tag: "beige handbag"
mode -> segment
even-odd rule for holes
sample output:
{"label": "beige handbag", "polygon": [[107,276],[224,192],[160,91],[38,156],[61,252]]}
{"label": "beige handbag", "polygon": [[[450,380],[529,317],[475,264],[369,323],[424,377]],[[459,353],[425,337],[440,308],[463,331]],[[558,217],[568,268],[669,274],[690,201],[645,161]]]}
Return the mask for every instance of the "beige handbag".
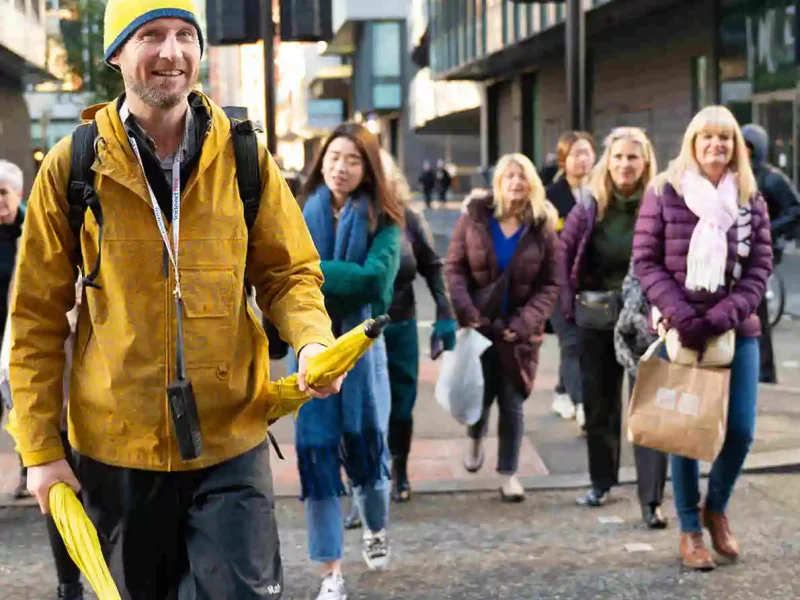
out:
{"label": "beige handbag", "polygon": [[652,316],[654,327],[660,336],[665,336],[665,343],[668,357],[671,362],[681,365],[708,368],[721,368],[730,366],[734,359],[736,338],[735,331],[731,330],[721,335],[710,338],[707,344],[702,360],[698,362],[698,352],[682,346],[677,329],[671,329],[665,332],[660,312],[657,308],[652,307]]}

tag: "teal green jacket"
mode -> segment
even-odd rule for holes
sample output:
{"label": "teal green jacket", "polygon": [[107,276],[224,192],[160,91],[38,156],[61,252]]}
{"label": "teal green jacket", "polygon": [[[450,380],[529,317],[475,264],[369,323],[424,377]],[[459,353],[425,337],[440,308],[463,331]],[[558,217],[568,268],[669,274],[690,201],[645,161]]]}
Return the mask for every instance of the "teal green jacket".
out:
{"label": "teal green jacket", "polygon": [[400,266],[401,228],[394,224],[383,224],[376,232],[371,242],[367,258],[362,265],[343,261],[321,261],[321,267],[324,277],[322,289],[329,312],[335,317],[352,311],[366,303],[371,304],[373,316],[385,314],[390,306],[394,292],[394,282]]}

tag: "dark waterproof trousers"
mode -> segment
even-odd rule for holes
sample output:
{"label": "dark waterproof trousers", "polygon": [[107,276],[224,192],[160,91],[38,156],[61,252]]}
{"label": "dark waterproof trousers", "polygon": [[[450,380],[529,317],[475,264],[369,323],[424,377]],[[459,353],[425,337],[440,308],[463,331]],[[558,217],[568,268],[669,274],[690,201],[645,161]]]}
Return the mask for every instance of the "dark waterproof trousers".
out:
{"label": "dark waterproof trousers", "polygon": [[586,421],[585,426],[588,456],[589,471],[593,487],[600,491],[606,491],[618,483],[620,456],[622,412],[622,384],[625,370],[617,363],[613,339],[613,331],[586,329],[581,331],[581,348],[580,361],[582,380],[582,390]]}
{"label": "dark waterproof trousers", "polygon": [[761,323],[762,334],[759,341],[760,347],[760,382],[774,384],[778,383],[777,378],[777,374],[774,356],[772,334],[772,327],[770,323],[768,305],[766,298],[764,298],[758,308],[757,314]]}
{"label": "dark waterproof trousers", "polygon": [[[79,582],[81,574],[79,569],[70,556],[64,542],[52,517],[48,515],[47,520],[47,531],[51,549],[54,559],[58,583],[60,585],[73,585]],[[74,468],[74,463],[72,459],[72,450],[68,441],[66,432],[62,432],[62,443],[64,447],[65,456],[70,466]]]}
{"label": "dark waterproof trousers", "polygon": [[281,556],[275,514],[268,445],[266,441],[244,454],[206,469],[184,472],[159,472],[113,467],[76,454],[76,471],[82,485],[83,502],[88,515],[97,528],[104,555],[124,600],[274,600],[281,597],[283,589]]}

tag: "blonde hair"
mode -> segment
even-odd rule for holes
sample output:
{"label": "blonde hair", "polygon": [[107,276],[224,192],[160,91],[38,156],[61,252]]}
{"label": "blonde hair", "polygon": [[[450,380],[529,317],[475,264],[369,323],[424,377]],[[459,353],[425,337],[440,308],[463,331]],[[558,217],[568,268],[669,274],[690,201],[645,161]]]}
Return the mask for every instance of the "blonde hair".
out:
{"label": "blonde hair", "polygon": [[508,169],[513,165],[517,165],[522,169],[525,179],[529,182],[530,189],[529,204],[523,215],[523,220],[534,222],[544,221],[550,226],[554,227],[558,219],[557,212],[554,206],[547,200],[544,186],[532,162],[525,155],[518,153],[504,155],[497,163],[494,172],[493,180],[494,208],[495,217],[501,219],[508,214],[508,204],[502,192],[502,179]]}
{"label": "blonde hair", "polygon": [[706,107],[696,114],[686,130],[678,157],[671,161],[666,171],[658,175],[653,185],[655,190],[659,195],[663,193],[665,184],[669,183],[682,197],[681,180],[687,169],[691,169],[702,175],[702,171],[695,154],[695,142],[698,135],[704,130],[715,127],[731,133],[734,139],[734,154],[729,168],[735,175],[739,193],[739,205],[747,206],[758,189],[752,170],[750,159],[740,127],[731,111],[723,106],[716,105]]}
{"label": "blonde hair", "polygon": [[616,127],[604,140],[604,152],[590,174],[588,187],[598,206],[597,215],[598,222],[602,220],[613,198],[614,184],[610,174],[609,167],[612,147],[616,142],[626,140],[640,145],[645,163],[645,169],[641,177],[641,189],[646,189],[657,173],[657,163],[654,150],[651,142],[644,131],[637,127]]}
{"label": "blonde hair", "polygon": [[413,198],[412,192],[405,175],[389,152],[382,148],[380,153],[381,155],[381,160],[388,185],[395,197],[396,201],[400,204],[402,208],[406,208],[410,206]]}

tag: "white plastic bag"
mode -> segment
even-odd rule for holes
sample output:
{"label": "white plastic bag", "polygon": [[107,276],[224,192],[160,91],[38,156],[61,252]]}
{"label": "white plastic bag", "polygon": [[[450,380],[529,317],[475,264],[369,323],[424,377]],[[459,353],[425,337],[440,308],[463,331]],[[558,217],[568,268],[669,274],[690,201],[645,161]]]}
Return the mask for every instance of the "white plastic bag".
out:
{"label": "white plastic bag", "polygon": [[435,389],[435,397],[440,406],[450,413],[460,424],[473,425],[479,420],[482,412],[484,389],[484,381],[480,357],[493,343],[475,329],[463,328],[457,331],[455,350],[444,352],[439,376]]}

